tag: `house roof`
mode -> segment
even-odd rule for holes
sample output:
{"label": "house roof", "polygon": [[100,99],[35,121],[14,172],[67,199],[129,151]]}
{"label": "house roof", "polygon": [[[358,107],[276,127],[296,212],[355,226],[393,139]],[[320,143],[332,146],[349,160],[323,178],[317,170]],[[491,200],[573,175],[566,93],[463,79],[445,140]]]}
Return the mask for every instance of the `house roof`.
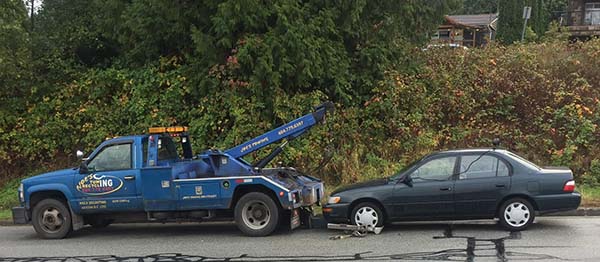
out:
{"label": "house roof", "polygon": [[495,25],[498,18],[498,14],[477,14],[475,15],[454,15],[450,16],[450,15],[445,16],[446,22],[449,24],[461,27],[474,28],[484,28],[489,26],[495,30]]}

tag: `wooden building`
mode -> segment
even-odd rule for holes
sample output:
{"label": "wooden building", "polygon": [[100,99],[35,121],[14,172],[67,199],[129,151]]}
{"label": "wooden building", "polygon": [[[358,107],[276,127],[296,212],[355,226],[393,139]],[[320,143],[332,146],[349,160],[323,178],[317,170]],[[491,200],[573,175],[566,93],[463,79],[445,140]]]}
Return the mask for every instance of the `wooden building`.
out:
{"label": "wooden building", "polygon": [[600,0],[569,0],[569,1],[566,19],[567,25],[570,33],[573,38],[587,38],[595,36],[600,36]]}
{"label": "wooden building", "polygon": [[498,18],[498,14],[479,14],[475,15],[459,15],[445,16],[445,22],[439,26],[437,31],[432,38],[432,44],[456,44],[468,47],[476,47],[485,46],[487,43],[495,38]]}

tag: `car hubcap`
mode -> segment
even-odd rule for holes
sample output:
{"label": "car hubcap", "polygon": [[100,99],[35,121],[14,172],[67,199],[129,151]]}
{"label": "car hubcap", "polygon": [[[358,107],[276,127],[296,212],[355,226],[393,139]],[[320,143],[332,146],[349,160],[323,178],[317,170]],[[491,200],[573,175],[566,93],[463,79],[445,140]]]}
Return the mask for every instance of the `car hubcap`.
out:
{"label": "car hubcap", "polygon": [[42,229],[47,232],[49,233],[53,233],[57,232],[61,229],[63,224],[64,224],[65,220],[64,216],[60,213],[58,209],[52,207],[45,209],[42,215]]}
{"label": "car hubcap", "polygon": [[355,223],[360,226],[366,226],[369,228],[373,228],[377,225],[379,218],[377,212],[372,208],[367,206],[361,208],[356,212],[355,217]]}
{"label": "car hubcap", "polygon": [[269,223],[271,216],[268,207],[261,201],[252,201],[245,204],[243,209],[242,216],[243,221],[245,225],[255,230],[263,229]]}
{"label": "car hubcap", "polygon": [[512,226],[516,227],[520,227],[524,225],[529,221],[530,217],[530,211],[528,207],[522,203],[518,202],[514,202],[507,206],[504,213],[504,217],[506,221]]}

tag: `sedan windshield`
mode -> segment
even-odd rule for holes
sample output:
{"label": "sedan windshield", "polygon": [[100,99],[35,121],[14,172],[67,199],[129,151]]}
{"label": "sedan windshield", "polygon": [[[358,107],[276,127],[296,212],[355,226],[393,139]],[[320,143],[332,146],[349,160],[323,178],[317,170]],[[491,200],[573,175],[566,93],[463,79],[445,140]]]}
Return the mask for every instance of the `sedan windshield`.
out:
{"label": "sedan windshield", "polygon": [[424,157],[422,157],[415,160],[409,164],[405,166],[402,168],[391,177],[389,178],[393,180],[398,179],[408,170],[413,167],[413,166],[421,161]]}

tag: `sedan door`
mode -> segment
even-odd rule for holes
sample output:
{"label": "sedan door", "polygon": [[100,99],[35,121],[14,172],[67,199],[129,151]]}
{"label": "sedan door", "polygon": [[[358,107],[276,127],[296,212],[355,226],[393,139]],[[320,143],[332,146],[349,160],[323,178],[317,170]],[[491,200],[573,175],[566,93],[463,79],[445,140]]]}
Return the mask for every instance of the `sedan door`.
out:
{"label": "sedan door", "polygon": [[426,162],[409,174],[413,183],[399,183],[395,185],[393,195],[393,216],[398,219],[411,218],[442,218],[452,216],[454,212],[453,197],[453,176],[456,166],[457,157],[452,156],[448,157],[438,157]]}
{"label": "sedan door", "polygon": [[455,185],[455,205],[456,215],[461,217],[484,218],[492,217],[496,214],[497,203],[509,192],[511,184],[510,170],[508,162],[494,155],[488,154],[467,154],[461,156],[459,160],[460,168]]}

